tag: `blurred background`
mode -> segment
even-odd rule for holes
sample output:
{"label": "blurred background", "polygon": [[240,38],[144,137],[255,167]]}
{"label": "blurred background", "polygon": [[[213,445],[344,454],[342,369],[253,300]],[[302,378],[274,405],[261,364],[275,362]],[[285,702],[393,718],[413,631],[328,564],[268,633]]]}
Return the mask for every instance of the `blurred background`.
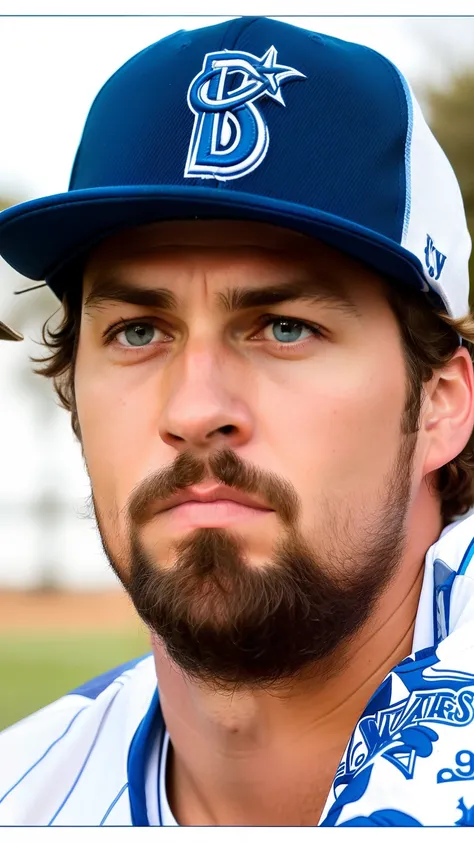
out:
{"label": "blurred background", "polygon": [[[41,356],[41,330],[44,322],[58,311],[58,302],[45,287],[13,297],[13,292],[33,285],[0,261],[0,317],[25,334],[25,343],[3,343],[0,347],[0,729],[10,724],[96,674],[148,650],[147,636],[111,571],[102,551],[89,500],[90,490],[79,447],[71,433],[68,414],[58,407],[50,382],[34,374],[30,357]],[[72,163],[88,110],[98,90],[118,67],[145,46],[179,29],[190,29],[224,21],[225,17],[116,17],[0,17],[0,207],[66,190]],[[474,230],[474,18],[372,17],[294,17],[280,19],[372,47],[394,61],[410,81],[434,132],[448,156],[461,183],[471,234]]]}

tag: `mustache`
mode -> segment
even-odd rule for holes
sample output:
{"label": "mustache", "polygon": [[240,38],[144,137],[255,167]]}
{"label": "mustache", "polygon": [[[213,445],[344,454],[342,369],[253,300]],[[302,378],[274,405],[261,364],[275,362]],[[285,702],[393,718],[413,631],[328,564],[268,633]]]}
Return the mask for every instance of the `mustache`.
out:
{"label": "mustache", "polygon": [[277,514],[287,526],[292,526],[297,520],[300,509],[299,498],[292,484],[272,472],[268,472],[246,463],[232,449],[223,449],[212,454],[206,459],[200,459],[195,454],[186,451],[179,454],[171,465],[167,466],[148,477],[135,488],[128,503],[129,520],[136,525],[144,524],[149,519],[153,504],[167,499],[179,492],[206,479],[212,479],[245,493],[256,495]]}

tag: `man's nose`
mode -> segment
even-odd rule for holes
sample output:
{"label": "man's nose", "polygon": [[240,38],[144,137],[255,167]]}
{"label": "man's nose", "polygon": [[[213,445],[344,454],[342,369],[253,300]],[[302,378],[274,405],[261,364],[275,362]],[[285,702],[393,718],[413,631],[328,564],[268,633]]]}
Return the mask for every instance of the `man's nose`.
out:
{"label": "man's nose", "polygon": [[160,418],[159,432],[163,441],[179,451],[191,448],[202,450],[223,446],[233,448],[241,446],[251,438],[253,426],[252,418],[242,374],[225,359],[225,353],[214,348],[188,351],[172,364],[165,378],[163,409]]}

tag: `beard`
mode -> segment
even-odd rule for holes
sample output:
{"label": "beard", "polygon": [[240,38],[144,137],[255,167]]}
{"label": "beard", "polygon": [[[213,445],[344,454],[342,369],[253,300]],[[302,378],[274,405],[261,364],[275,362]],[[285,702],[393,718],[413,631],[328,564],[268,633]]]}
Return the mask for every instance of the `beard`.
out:
{"label": "beard", "polygon": [[[244,463],[232,450],[219,451],[204,461],[187,452],[180,454],[171,466],[144,481],[133,494],[128,506],[129,546],[114,555],[109,547],[94,503],[104,551],[143,621],[163,643],[170,659],[190,677],[215,687],[267,687],[312,672],[333,673],[342,668],[345,648],[371,617],[377,602],[398,570],[404,550],[415,437],[405,435],[389,477],[383,478],[376,511],[363,511],[356,502],[344,511],[326,498],[321,508],[319,522],[323,526],[310,543],[298,528],[299,499],[289,482]],[[258,492],[274,509],[284,526],[266,565],[255,567],[246,558],[244,542],[229,529],[199,528],[174,544],[175,562],[167,568],[142,545],[139,527],[150,519],[150,504],[209,477],[248,493]]]}

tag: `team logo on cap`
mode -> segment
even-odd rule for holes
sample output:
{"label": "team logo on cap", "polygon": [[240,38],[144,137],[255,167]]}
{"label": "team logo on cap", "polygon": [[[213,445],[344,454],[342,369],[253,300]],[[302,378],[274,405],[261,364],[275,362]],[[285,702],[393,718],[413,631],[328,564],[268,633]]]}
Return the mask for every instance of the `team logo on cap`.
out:
{"label": "team logo on cap", "polygon": [[427,235],[426,245],[424,250],[426,267],[431,278],[438,280],[444,267],[447,256],[442,253],[436,248],[433,240],[429,234]]}
{"label": "team logo on cap", "polygon": [[191,81],[188,92],[188,104],[195,117],[184,175],[189,178],[213,178],[224,181],[239,178],[253,171],[264,160],[269,144],[269,130],[256,101],[264,97],[269,97],[281,105],[285,106],[281,88],[282,83],[299,78],[305,78],[304,74],[293,68],[277,63],[277,50],[272,46],[261,58],[242,51],[223,50],[206,54],[201,72]]}

